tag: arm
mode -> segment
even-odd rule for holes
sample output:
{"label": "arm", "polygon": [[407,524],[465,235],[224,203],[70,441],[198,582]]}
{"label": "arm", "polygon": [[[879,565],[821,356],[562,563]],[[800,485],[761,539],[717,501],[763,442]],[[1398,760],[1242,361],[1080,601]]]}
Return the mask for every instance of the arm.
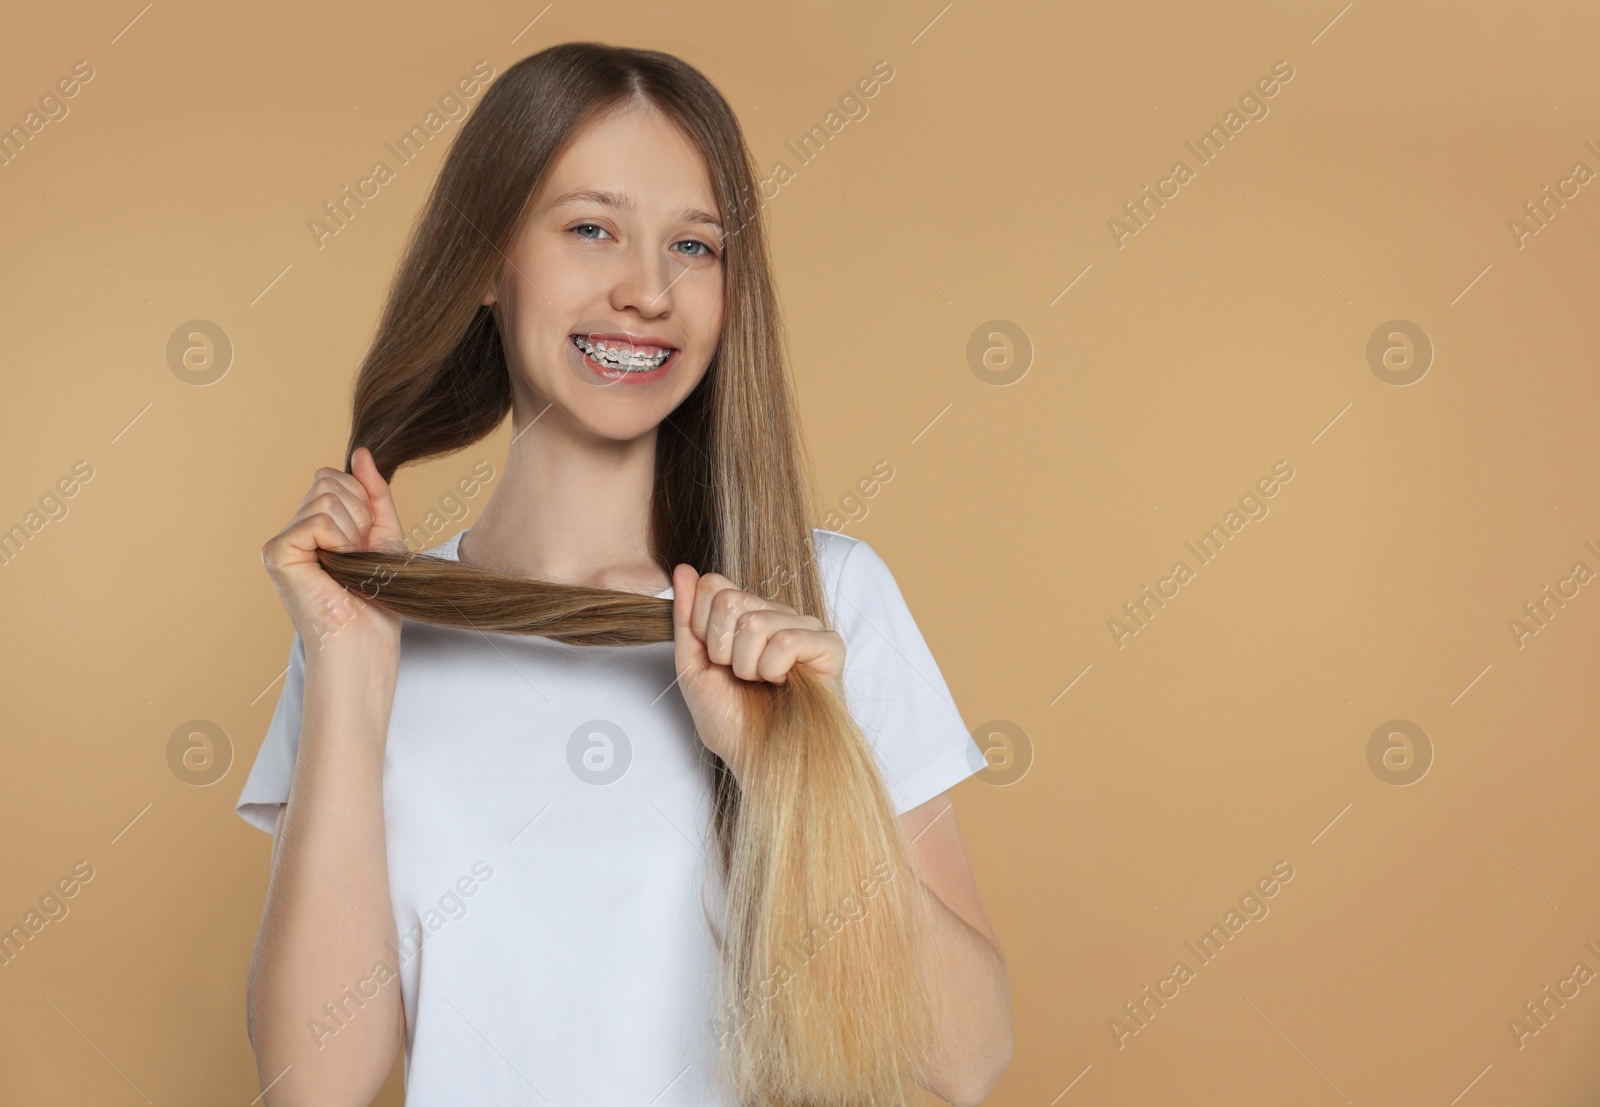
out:
{"label": "arm", "polygon": [[[306,671],[300,741],[288,803],[278,814],[270,878],[247,984],[247,1028],[268,1107],[367,1105],[381,1088],[403,1043],[404,1015],[390,942],[396,938],[388,880],[382,797],[384,751],[398,663],[382,650],[313,651]],[[356,998],[361,981],[370,993],[378,964],[388,965],[376,996]]]}
{"label": "arm", "polygon": [[379,1092],[404,1039],[403,1006],[389,948],[396,935],[389,888],[382,794],[384,755],[399,666],[402,618],[343,588],[322,569],[317,554],[322,549],[405,550],[404,538],[389,490],[369,450],[361,446],[352,454],[352,473],[322,467],[289,526],[262,546],[262,560],[297,630],[290,666],[301,665],[295,688],[286,680],[283,695],[298,696],[298,746],[287,800],[277,815],[270,879],[247,982],[246,1019],[267,1107],[368,1105]]}
{"label": "arm", "polygon": [[992,924],[988,919],[962,842],[949,790],[899,816],[910,846],[912,868],[933,896],[931,951],[928,967],[931,995],[943,994],[943,1005],[934,1012],[939,1026],[935,1069],[925,1087],[957,1107],[974,1107],[986,1098],[1011,1060],[1013,1048],[1008,972]]}

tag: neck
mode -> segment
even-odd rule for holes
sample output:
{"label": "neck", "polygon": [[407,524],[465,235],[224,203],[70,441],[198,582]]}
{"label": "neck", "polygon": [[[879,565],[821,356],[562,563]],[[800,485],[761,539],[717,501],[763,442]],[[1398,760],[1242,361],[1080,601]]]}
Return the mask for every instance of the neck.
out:
{"label": "neck", "polygon": [[671,580],[649,555],[648,532],[654,475],[657,428],[627,442],[601,437],[572,421],[559,407],[541,404],[518,405],[502,478],[458,550],[459,560],[533,579],[655,594],[669,586]]}

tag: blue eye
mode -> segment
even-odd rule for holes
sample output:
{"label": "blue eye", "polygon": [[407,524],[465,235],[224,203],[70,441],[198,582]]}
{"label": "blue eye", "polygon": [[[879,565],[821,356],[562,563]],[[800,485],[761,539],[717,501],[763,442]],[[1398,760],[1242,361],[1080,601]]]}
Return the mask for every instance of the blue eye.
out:
{"label": "blue eye", "polygon": [[[609,233],[604,228],[593,222],[583,222],[573,226],[568,230],[583,240],[596,242],[604,240],[600,237],[584,233],[586,229],[597,231],[602,235],[609,237]],[[705,242],[693,239],[685,239],[674,245],[683,246],[699,247],[699,251],[679,251],[685,252],[691,257],[718,257],[715,249]]]}

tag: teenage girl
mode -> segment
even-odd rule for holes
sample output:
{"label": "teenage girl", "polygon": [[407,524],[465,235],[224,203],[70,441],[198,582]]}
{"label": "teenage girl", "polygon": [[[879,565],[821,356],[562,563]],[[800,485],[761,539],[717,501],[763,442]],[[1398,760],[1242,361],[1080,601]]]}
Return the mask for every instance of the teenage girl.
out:
{"label": "teenage girl", "polygon": [[[957,1106],[983,1101],[1011,1057],[1008,975],[962,845],[948,789],[985,766],[888,567],[866,542],[807,525],[804,473],[750,156],[730,107],[698,71],[668,54],[573,42],[528,57],[497,78],[458,135],[414,235],[358,383],[348,469],[321,468],[289,525],[263,545],[262,558],[297,630],[278,707],[237,805],[241,816],[275,836],[270,881],[248,981],[248,1029],[269,1106],[369,1104],[404,1047],[407,1104],[702,1105],[737,1103],[718,1058],[754,1007],[717,1008],[717,789],[747,786],[754,724],[742,686],[783,683],[801,667],[849,704],[904,834],[910,871],[881,862],[825,915],[800,922],[754,1004],[771,1002],[873,926],[873,911],[906,881],[928,894],[926,974],[937,995],[935,1050],[920,1083]],[[409,620],[330,577],[318,551],[410,551],[387,483],[398,464],[460,450],[492,432],[510,412],[512,442],[498,477],[482,458],[461,463],[494,488],[476,524],[412,555],[408,570],[446,563],[671,602],[670,639],[646,645],[579,645],[539,634],[485,632],[473,617]],[[448,592],[437,607],[494,614],[497,596]]]}

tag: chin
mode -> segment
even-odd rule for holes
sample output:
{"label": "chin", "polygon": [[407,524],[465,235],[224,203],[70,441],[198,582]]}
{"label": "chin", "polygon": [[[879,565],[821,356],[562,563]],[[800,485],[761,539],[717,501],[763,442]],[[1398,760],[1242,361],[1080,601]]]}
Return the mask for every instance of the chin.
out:
{"label": "chin", "polygon": [[670,408],[663,407],[660,412],[651,405],[638,404],[641,410],[628,412],[588,412],[580,414],[578,422],[595,436],[617,442],[628,442],[649,434],[657,428]]}

